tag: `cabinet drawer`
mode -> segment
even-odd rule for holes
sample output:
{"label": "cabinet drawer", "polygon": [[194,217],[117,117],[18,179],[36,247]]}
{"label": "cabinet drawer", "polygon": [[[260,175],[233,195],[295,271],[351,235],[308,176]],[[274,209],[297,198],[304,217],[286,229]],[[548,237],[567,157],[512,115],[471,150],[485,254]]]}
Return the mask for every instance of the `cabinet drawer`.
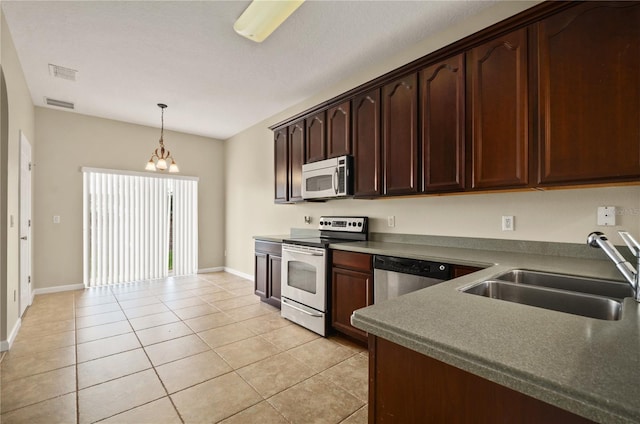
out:
{"label": "cabinet drawer", "polygon": [[281,256],[282,254],[282,247],[281,243],[274,242],[260,241],[255,241],[255,251],[257,252],[264,253],[272,255]]}
{"label": "cabinet drawer", "polygon": [[345,251],[334,250],[332,264],[339,267],[370,272],[372,269],[372,255]]}

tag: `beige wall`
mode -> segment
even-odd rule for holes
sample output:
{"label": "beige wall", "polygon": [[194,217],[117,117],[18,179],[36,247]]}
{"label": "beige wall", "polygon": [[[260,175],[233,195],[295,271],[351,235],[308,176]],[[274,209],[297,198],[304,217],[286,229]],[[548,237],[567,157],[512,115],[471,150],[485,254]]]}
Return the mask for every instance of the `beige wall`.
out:
{"label": "beige wall", "polygon": [[6,141],[3,136],[2,156],[0,155],[2,175],[0,181],[2,186],[0,192],[3,198],[3,221],[0,225],[6,226],[6,248],[3,252],[6,268],[2,275],[2,302],[1,307],[3,322],[0,329],[0,340],[4,342],[11,334],[18,322],[19,258],[19,172],[20,134],[21,130],[31,142],[33,150],[36,152],[34,128],[34,108],[31,98],[17,54],[3,14],[1,15],[1,62],[7,89],[7,118]]}
{"label": "beige wall", "polygon": [[[35,232],[34,273],[35,289],[82,283],[82,176],[80,166],[138,171],[142,171],[152,152],[157,147],[160,129],[50,109],[36,106],[36,134],[39,141],[39,147],[35,156],[35,191],[34,218]],[[224,151],[223,142],[208,138],[169,131],[165,131],[165,144],[170,149],[180,167],[181,175],[199,176],[199,269],[223,266],[224,220]],[[61,216],[61,224],[53,224],[53,215]]]}
{"label": "beige wall", "polygon": [[[267,127],[384,73],[531,6],[534,2],[503,2],[464,23],[424,41],[392,59],[364,73],[346,79],[339,85],[244,131],[225,142],[225,154],[227,162],[226,193],[226,267],[248,274],[253,274],[253,235],[281,234],[288,233],[291,227],[316,228],[319,216],[337,214],[371,216],[371,231],[473,237],[583,243],[591,230],[603,228],[595,226],[597,205],[613,205],[621,208],[618,226],[603,229],[617,244],[621,243],[615,231],[623,228],[640,237],[640,187],[628,187],[463,195],[374,200],[336,200],[323,203],[307,203],[295,205],[273,205],[273,134]],[[515,215],[515,230],[511,232],[501,232],[501,215]],[[388,228],[386,222],[387,216],[395,216],[396,228]],[[314,217],[311,225],[304,224],[305,214]]]}

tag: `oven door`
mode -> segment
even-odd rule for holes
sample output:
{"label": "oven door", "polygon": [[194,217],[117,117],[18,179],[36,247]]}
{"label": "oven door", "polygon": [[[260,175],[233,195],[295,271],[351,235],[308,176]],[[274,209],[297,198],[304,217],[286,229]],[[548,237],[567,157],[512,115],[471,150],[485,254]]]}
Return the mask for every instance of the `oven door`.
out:
{"label": "oven door", "polygon": [[282,251],[282,273],[281,296],[293,300],[308,307],[310,307],[322,312],[326,312],[326,250],[322,248],[283,244]]}

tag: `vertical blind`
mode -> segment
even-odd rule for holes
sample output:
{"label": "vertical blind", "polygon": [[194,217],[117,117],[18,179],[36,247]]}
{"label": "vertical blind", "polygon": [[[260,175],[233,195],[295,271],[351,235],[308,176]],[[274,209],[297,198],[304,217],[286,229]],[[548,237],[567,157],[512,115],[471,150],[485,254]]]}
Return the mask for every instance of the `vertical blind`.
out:
{"label": "vertical blind", "polygon": [[176,275],[185,275],[195,273],[197,269],[198,246],[197,239],[198,232],[197,197],[197,182],[184,180],[173,180],[173,268]]}
{"label": "vertical blind", "polygon": [[84,283],[86,287],[165,277],[169,275],[169,252],[171,248],[176,276],[197,273],[197,178],[150,176],[144,173],[128,173],[90,168],[83,168],[84,229]]}

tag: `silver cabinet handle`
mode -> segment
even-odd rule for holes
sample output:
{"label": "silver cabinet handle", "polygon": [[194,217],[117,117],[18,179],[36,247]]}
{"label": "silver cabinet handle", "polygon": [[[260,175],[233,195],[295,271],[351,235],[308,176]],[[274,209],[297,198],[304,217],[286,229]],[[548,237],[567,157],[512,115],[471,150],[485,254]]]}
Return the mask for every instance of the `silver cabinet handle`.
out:
{"label": "silver cabinet handle", "polygon": [[336,168],[334,174],[334,189],[336,196],[338,193],[338,188],[339,182],[338,175],[338,168]]}
{"label": "silver cabinet handle", "polygon": [[321,314],[317,314],[311,313],[301,308],[295,306],[291,304],[286,302],[286,298],[281,301],[287,305],[287,306],[292,308],[303,313],[312,317],[320,317],[321,319],[322,315]]}

